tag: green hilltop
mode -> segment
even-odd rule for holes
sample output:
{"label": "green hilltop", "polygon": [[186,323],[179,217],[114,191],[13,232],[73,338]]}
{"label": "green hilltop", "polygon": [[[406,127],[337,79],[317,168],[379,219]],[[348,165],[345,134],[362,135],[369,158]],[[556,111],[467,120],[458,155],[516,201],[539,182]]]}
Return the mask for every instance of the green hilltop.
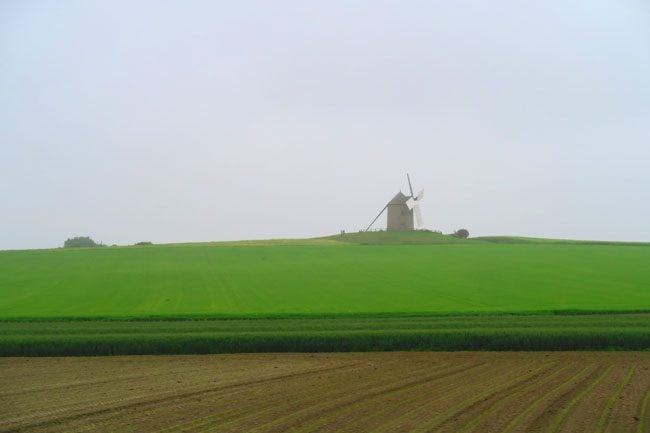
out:
{"label": "green hilltop", "polygon": [[200,246],[272,246],[339,245],[343,244],[374,245],[400,245],[423,244],[445,244],[471,241],[457,238],[456,237],[426,230],[419,230],[415,231],[385,231],[351,232],[340,234],[321,237],[301,239],[277,239],[229,241],[194,243],[185,243],[165,244],[176,246],[189,246],[193,245]]}
{"label": "green hilltop", "polygon": [[230,241],[199,243],[167,244],[176,246],[182,245],[247,246],[301,245],[336,245],[345,244],[368,245],[414,245],[457,244],[475,244],[479,243],[500,244],[550,244],[583,245],[637,246],[650,246],[650,242],[633,242],[586,240],[558,239],[512,236],[486,236],[461,239],[455,236],[427,230],[401,231],[387,231],[352,232],[315,238],[297,239],[279,239]]}
{"label": "green hilltop", "polygon": [[633,311],[650,309],[650,247],[630,248],[624,244],[506,238],[459,239],[433,232],[418,231],[405,233],[385,232],[352,233],[304,240],[279,240],[42,250],[0,251],[0,319],[49,318],[283,317],[297,315],[524,313],[558,311]]}
{"label": "green hilltop", "polygon": [[380,231],[358,232],[347,233],[320,238],[348,244],[373,245],[406,245],[429,244],[446,244],[464,242],[468,241],[453,236],[441,234],[437,232],[422,230],[414,231]]}

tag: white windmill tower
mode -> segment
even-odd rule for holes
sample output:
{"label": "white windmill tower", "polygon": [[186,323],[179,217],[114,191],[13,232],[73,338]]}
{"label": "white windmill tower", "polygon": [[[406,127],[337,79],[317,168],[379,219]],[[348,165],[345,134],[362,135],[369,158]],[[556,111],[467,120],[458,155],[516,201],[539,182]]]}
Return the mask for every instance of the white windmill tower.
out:
{"label": "white windmill tower", "polygon": [[407,178],[411,196],[404,195],[401,191],[397,194],[386,204],[375,218],[366,229],[367,232],[381,215],[387,210],[387,230],[391,231],[396,230],[414,230],[423,227],[422,214],[421,216],[420,203],[424,194],[424,190],[420,191],[417,196],[414,195],[409,175],[407,173]]}

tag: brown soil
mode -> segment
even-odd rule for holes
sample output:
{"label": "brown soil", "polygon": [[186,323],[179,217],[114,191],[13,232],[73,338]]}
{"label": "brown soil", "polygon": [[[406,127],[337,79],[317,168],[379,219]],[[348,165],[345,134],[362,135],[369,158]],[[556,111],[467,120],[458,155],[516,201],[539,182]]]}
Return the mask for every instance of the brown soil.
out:
{"label": "brown soil", "polygon": [[288,432],[597,432],[650,432],[650,353],[521,353],[391,353],[302,354],[253,354],[186,356],[142,356],[75,358],[0,358],[0,432]]}

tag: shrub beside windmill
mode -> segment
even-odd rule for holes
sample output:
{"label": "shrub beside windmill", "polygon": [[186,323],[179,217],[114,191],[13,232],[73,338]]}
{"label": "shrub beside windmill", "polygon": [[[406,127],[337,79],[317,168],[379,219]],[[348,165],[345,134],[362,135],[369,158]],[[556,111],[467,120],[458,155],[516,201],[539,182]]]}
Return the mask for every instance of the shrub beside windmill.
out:
{"label": "shrub beside windmill", "polygon": [[370,230],[373,225],[386,210],[387,212],[387,224],[386,229],[390,231],[403,230],[415,230],[423,227],[421,211],[419,206],[424,194],[424,190],[420,191],[417,196],[414,195],[409,175],[407,173],[407,178],[411,196],[404,195],[401,191],[397,194],[386,204],[375,218],[366,229],[366,231]]}

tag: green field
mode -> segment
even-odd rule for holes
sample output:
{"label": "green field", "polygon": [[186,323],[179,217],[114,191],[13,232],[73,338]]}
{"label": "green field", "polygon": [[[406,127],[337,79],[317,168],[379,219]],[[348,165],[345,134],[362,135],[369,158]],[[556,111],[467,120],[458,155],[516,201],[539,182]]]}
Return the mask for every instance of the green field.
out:
{"label": "green field", "polygon": [[555,244],[501,244],[472,242],[420,245],[362,245],[317,242],[312,245],[207,245],[17,251],[0,252],[0,318],[78,318],[215,317],[401,313],[513,313],[567,310],[586,311],[627,311],[650,310],[650,247]]}
{"label": "green field", "polygon": [[[291,344],[279,344],[290,337],[295,341],[315,338],[313,330],[303,333],[318,320],[328,321],[319,329],[329,332],[325,346],[341,346],[341,339],[365,341],[354,346],[363,351],[368,347],[437,348],[444,335],[473,347],[470,340],[480,334],[481,347],[490,347],[481,331],[484,324],[464,331],[444,332],[446,321],[486,320],[490,323],[503,323],[504,315],[517,315],[519,322],[505,324],[499,335],[533,336],[520,330],[546,329],[546,336],[558,331],[580,334],[583,347],[593,347],[583,339],[602,338],[598,347],[649,348],[650,344],[642,337],[650,331],[648,314],[614,314],[581,321],[566,314],[599,313],[644,313],[650,311],[650,246],[644,244],[592,243],[521,238],[488,238],[463,241],[429,232],[401,234],[385,233],[352,234],[311,240],[253,241],[238,243],[185,244],[141,247],[114,247],[0,252],[0,321],[0,345],[15,344],[38,337],[43,348],[55,337],[41,334],[55,321],[73,324],[58,323],[60,343],[67,337],[90,344],[94,339],[112,341],[129,336],[134,341],[171,341],[209,336],[216,342],[210,351],[238,347],[232,341],[258,341],[255,332],[242,333],[233,328],[233,324],[244,330],[256,320],[264,330],[265,341],[296,350]],[[209,322],[190,322],[187,332],[149,332],[152,326],[141,320],[223,319]],[[109,332],[118,322],[90,322],[94,320],[130,320],[135,333]],[[619,344],[603,335],[634,335],[633,343]],[[524,325],[532,320],[552,320],[553,325],[530,328]],[[222,323],[230,325],[226,333],[200,331]],[[92,323],[105,327],[106,333],[82,333]],[[268,332],[278,327],[290,333]],[[355,329],[354,323],[365,324],[363,330]],[[367,329],[369,323],[376,323],[380,328]],[[411,342],[403,347],[394,339]],[[510,348],[531,346],[520,342]],[[185,329],[176,321],[173,329]],[[594,329],[586,333],[584,322]]]}

